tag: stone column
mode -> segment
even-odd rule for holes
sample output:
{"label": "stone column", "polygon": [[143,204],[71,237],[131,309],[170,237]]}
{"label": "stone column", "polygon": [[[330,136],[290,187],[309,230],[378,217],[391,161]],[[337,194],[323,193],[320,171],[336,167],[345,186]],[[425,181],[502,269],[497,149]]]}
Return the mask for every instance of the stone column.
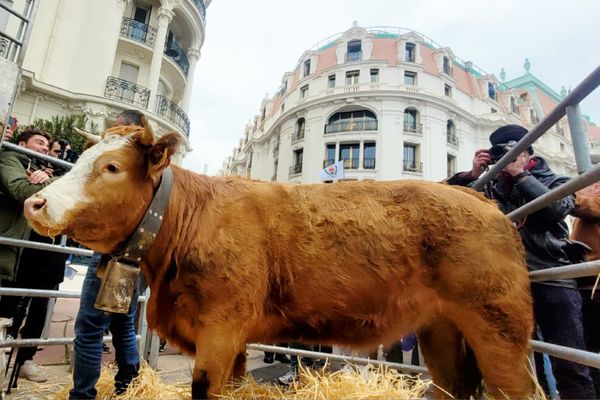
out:
{"label": "stone column", "polygon": [[191,94],[193,86],[195,71],[196,64],[200,57],[200,50],[195,48],[191,48],[187,51],[187,55],[189,63],[189,69],[187,81],[182,100],[182,108],[187,114],[188,112],[191,98]]}
{"label": "stone column", "polygon": [[158,87],[162,62],[166,39],[167,29],[170,23],[175,15],[173,11],[164,7],[160,7],[158,11],[158,25],[155,43],[152,58],[147,87],[151,91],[148,106],[148,110],[155,113],[156,97],[158,93]]}

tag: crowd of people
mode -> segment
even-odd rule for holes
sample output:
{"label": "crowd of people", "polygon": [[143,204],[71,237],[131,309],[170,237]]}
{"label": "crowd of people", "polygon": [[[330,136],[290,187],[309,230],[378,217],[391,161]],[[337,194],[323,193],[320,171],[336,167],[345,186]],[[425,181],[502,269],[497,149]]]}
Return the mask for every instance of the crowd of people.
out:
{"label": "crowd of people", "polygon": [[[572,195],[568,195],[515,223],[525,248],[528,270],[533,271],[600,259],[600,182]],[[102,338],[108,329],[112,333],[118,370],[115,380],[116,394],[122,393],[138,372],[140,360],[135,335],[134,321],[138,294],[144,286],[135,291],[128,314],[110,314],[93,307],[101,284],[95,272],[110,257],[94,253],[83,284],[80,306],[75,325],[74,386],[70,393],[71,399],[96,398],[95,386],[100,374],[103,347]],[[592,289],[596,283],[595,278],[561,279],[531,283],[537,339],[578,349],[600,352],[600,304]],[[49,239],[32,231],[23,215],[23,201],[62,175],[65,171],[23,153],[3,148],[0,152],[0,227],[3,237],[49,243]],[[508,164],[483,190],[485,196],[495,201],[503,212],[507,214],[568,181],[568,177],[556,175],[543,158],[534,155],[533,147],[529,147]],[[1,245],[0,250],[0,286],[39,289],[57,289],[64,276],[66,254]],[[541,386],[549,393],[547,370],[551,371],[562,399],[573,398],[600,398],[600,371],[584,365],[550,356],[550,369],[545,369],[543,355],[536,353],[536,372]],[[0,301],[0,317],[13,318],[13,324],[8,333],[10,338],[39,338],[42,332],[49,299],[9,296],[1,296]],[[471,186],[487,168],[518,143],[528,132],[519,125],[505,125],[490,134],[491,148],[475,151],[471,170],[459,173],[445,180],[450,185]],[[18,145],[36,152],[62,158],[70,149],[70,144],[63,139],[55,140],[45,130],[25,129],[15,138]],[[19,352],[15,362],[21,365],[20,376],[36,382],[44,382],[48,376],[32,361],[37,348],[28,348]],[[264,363],[271,363],[275,360],[290,364],[290,371],[278,379],[281,384],[290,384],[298,375],[299,358],[265,353]],[[409,335],[390,348],[390,361],[401,361],[402,350],[417,348],[415,335]],[[118,117],[115,125],[143,125],[142,113],[128,109]],[[569,214],[575,217],[571,236],[565,219]],[[13,137],[12,127],[5,127],[4,139]],[[290,345],[296,348],[308,348],[299,343]],[[303,359],[304,364],[310,365],[313,360]]]}

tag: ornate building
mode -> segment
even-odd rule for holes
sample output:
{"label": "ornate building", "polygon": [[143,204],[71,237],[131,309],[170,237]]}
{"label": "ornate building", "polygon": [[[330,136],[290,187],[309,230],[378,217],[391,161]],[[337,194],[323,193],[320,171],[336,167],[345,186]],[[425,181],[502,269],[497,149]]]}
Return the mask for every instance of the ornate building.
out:
{"label": "ornate building", "polygon": [[[134,108],[146,113],[159,134],[174,130],[181,134],[185,145],[180,156],[189,148],[190,123],[187,115],[196,66],[205,37],[206,8],[212,0],[44,0],[35,2],[35,9],[28,13],[32,20],[28,40],[17,60],[22,69],[21,85],[12,111],[21,124],[27,124],[37,118],[49,118],[54,115],[85,114],[101,129],[112,124],[117,114],[125,109]],[[18,38],[22,27],[11,14],[4,21],[0,21],[3,41],[7,41],[6,36]],[[31,6],[32,0],[2,0],[18,12]]]}
{"label": "ornate building", "polygon": [[[414,178],[440,181],[458,170],[470,169],[475,149],[490,147],[488,136],[496,127],[511,123],[532,127],[558,103],[565,94],[558,94],[529,73],[529,62],[525,64],[526,74],[507,82],[503,72],[500,80],[478,68],[471,62],[461,60],[453,51],[414,31],[388,27],[362,28],[355,24],[350,30],[326,39],[302,54],[295,70],[284,74],[280,87],[275,95],[262,101],[260,112],[246,128],[239,145],[225,162],[222,173],[246,176],[257,179],[299,183],[318,182],[320,169],[337,161],[344,160],[346,180],[386,180]],[[566,117],[533,145],[536,152],[546,158],[557,172],[572,175],[576,173]]]}

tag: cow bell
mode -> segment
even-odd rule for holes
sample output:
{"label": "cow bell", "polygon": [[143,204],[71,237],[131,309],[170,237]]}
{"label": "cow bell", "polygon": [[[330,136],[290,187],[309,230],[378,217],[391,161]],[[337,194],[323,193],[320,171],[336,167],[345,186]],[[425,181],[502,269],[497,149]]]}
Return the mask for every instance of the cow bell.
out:
{"label": "cow bell", "polygon": [[96,309],[114,313],[127,314],[129,310],[131,301],[135,290],[140,270],[137,266],[120,261],[113,257],[108,263],[101,277],[102,282],[94,305]]}

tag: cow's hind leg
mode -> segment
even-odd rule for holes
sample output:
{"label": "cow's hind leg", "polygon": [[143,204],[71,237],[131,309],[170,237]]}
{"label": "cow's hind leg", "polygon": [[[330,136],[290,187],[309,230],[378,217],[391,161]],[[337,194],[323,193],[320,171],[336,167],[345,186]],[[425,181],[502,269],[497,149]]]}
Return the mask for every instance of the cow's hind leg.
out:
{"label": "cow's hind leg", "polygon": [[532,396],[534,388],[533,378],[527,355],[529,351],[528,342],[531,332],[531,323],[530,316],[525,313],[520,314],[511,310],[509,304],[491,303],[471,312],[463,307],[456,322],[461,329],[467,342],[472,349],[489,394],[496,398],[526,398]]}
{"label": "cow's hind leg", "polygon": [[429,370],[436,386],[435,390],[438,398],[468,398],[472,395],[478,398],[477,394],[482,385],[481,375],[478,369],[472,352],[465,344],[463,335],[453,323],[442,317],[440,317],[428,325],[420,328],[417,332],[419,344]]}

